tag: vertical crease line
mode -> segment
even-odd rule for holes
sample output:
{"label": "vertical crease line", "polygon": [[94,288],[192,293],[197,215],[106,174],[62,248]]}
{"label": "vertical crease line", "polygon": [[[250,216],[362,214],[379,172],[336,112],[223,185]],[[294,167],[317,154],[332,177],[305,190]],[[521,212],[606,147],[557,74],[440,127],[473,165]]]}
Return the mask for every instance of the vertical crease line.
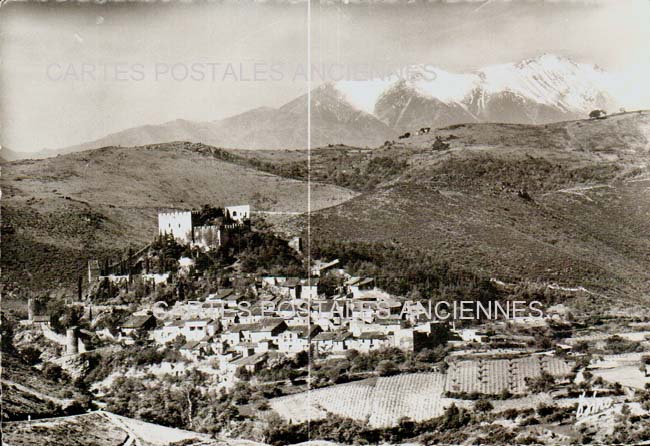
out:
{"label": "vertical crease line", "polygon": [[308,378],[307,382],[308,404],[308,412],[307,425],[308,441],[311,441],[312,394],[311,396],[312,378],[312,344],[310,336],[311,334],[311,311],[312,307],[311,286],[312,282],[311,273],[311,99],[312,82],[311,73],[311,0],[307,0],[307,95],[307,276],[310,292],[308,298],[307,325],[308,323]]}

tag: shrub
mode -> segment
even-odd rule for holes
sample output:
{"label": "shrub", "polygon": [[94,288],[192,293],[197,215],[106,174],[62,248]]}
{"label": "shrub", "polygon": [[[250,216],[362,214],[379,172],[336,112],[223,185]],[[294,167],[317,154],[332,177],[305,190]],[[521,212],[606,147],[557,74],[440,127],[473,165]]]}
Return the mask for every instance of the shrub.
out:
{"label": "shrub", "polygon": [[397,374],[399,370],[396,364],[389,360],[383,360],[378,363],[376,368],[376,372],[381,376],[389,376]]}
{"label": "shrub", "polygon": [[474,405],[474,409],[477,411],[487,413],[485,412],[490,412],[494,407],[490,401],[486,399],[479,399]]}

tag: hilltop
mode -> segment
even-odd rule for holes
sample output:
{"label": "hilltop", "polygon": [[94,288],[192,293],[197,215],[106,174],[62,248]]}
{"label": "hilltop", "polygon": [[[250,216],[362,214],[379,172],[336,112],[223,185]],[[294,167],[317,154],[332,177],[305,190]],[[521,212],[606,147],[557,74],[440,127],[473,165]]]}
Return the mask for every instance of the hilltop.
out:
{"label": "hilltop", "polygon": [[[156,216],[159,210],[197,208],[205,204],[220,205],[250,203],[255,211],[305,212],[307,207],[307,182],[274,175],[221,159],[211,147],[198,144],[182,143],[168,143],[159,145],[131,148],[110,147],[40,160],[13,162],[4,165],[2,178],[3,248],[2,264],[4,284],[17,282],[31,289],[54,288],[61,284],[75,283],[77,275],[84,269],[87,259],[118,252],[129,246],[140,247],[151,241],[157,232]],[[356,195],[352,191],[332,185],[312,184],[312,209],[335,205]]]}
{"label": "hilltop", "polygon": [[608,294],[624,294],[638,298],[649,291],[650,243],[650,171],[650,112],[619,114],[603,119],[565,122],[540,126],[505,124],[472,124],[452,126],[388,144],[372,152],[341,149],[317,153],[312,164],[321,168],[312,176],[317,179],[329,178],[365,193],[336,207],[316,212],[312,219],[312,233],[317,244],[339,240],[373,243],[386,242],[406,248],[424,248],[438,258],[502,280],[537,280],[569,286],[582,286]]}
{"label": "hilltop", "polygon": [[[584,287],[593,293],[642,299],[648,291],[650,204],[648,163],[650,159],[650,113],[646,112],[616,114],[603,119],[580,120],[541,125],[482,123],[455,125],[388,142],[374,150],[335,144],[311,150],[312,209],[311,228],[315,253],[338,256],[331,243],[387,244],[405,251],[419,249],[460,269],[506,281],[532,280],[571,288]],[[11,279],[31,277],[37,282],[72,280],[88,258],[107,251],[149,241],[155,232],[155,213],[162,208],[193,208],[208,203],[250,202],[254,209],[305,212],[307,205],[307,150],[225,150],[199,144],[172,143],[134,148],[107,148],[43,160],[8,163],[4,168],[5,270]],[[292,224],[296,231],[307,222],[298,216]],[[36,253],[26,258],[21,252]]]}
{"label": "hilltop", "polygon": [[[650,171],[650,112],[615,114],[604,119],[568,121],[544,125],[483,123],[455,125],[432,130],[428,133],[394,140],[372,150],[343,146],[331,146],[313,150],[311,156],[311,178],[356,190],[360,195],[342,204],[313,214],[311,231],[316,246],[327,246],[334,242],[382,243],[405,249],[424,249],[442,261],[505,281],[531,280],[571,287],[583,286],[597,293],[640,298],[648,292],[650,213]],[[300,178],[306,171],[306,163],[299,152],[238,151],[240,155],[255,165],[280,173],[285,172]]]}

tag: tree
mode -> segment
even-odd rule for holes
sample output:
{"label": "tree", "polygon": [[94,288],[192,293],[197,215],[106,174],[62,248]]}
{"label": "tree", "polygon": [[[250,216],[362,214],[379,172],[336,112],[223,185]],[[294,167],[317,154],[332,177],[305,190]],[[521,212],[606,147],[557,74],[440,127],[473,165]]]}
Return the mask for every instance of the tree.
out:
{"label": "tree", "polygon": [[602,118],[607,114],[604,110],[600,109],[594,109],[596,110],[592,110],[589,114],[589,117],[592,119],[598,119]]}
{"label": "tree", "polygon": [[20,353],[23,358],[28,364],[33,365],[37,364],[41,362],[40,357],[42,353],[40,350],[32,346],[27,346],[20,351]]}
{"label": "tree", "polygon": [[479,399],[474,405],[474,409],[480,412],[485,412],[483,413],[489,412],[493,409],[493,405],[492,404],[489,400],[485,399]]}
{"label": "tree", "polygon": [[554,387],[555,383],[555,378],[550,374],[544,371],[540,376],[533,378],[527,378],[526,383],[530,391],[534,393],[538,393],[545,392],[550,390]]}
{"label": "tree", "polygon": [[42,370],[43,376],[52,381],[59,382],[63,377],[63,370],[58,364],[48,363],[44,365]]}
{"label": "tree", "polygon": [[441,151],[450,149],[450,144],[444,141],[441,136],[436,136],[434,142],[432,146],[432,149],[437,151]]}
{"label": "tree", "polygon": [[395,363],[389,360],[381,360],[378,364],[375,370],[379,376],[389,376],[394,375],[398,373],[398,368]]}

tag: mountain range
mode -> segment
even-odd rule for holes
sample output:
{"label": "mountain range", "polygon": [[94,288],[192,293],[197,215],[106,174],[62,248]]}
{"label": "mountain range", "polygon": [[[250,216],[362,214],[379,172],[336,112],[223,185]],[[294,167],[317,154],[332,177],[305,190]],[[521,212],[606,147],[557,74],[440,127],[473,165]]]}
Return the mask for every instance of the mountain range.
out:
{"label": "mountain range", "polygon": [[[362,81],[341,81],[322,84],[311,91],[311,120],[310,147],[339,143],[360,147],[375,147],[388,140],[394,140],[402,133],[425,127],[435,128],[464,123],[490,122],[540,124],[586,117],[592,109],[618,109],[622,102],[616,97],[615,79],[597,66],[574,62],[568,58],[554,55],[544,55],[515,63],[489,66],[470,73],[451,73],[428,65],[412,66],[385,78]],[[2,159],[40,158],[109,146],[135,146],[175,141],[189,141],[236,149],[261,149],[304,148],[308,146],[307,113],[310,98],[305,94],[277,108],[260,107],[220,120],[200,122],[179,119],[161,124],[136,127],[111,134],[96,140],[64,148],[27,153],[3,150]]]}

